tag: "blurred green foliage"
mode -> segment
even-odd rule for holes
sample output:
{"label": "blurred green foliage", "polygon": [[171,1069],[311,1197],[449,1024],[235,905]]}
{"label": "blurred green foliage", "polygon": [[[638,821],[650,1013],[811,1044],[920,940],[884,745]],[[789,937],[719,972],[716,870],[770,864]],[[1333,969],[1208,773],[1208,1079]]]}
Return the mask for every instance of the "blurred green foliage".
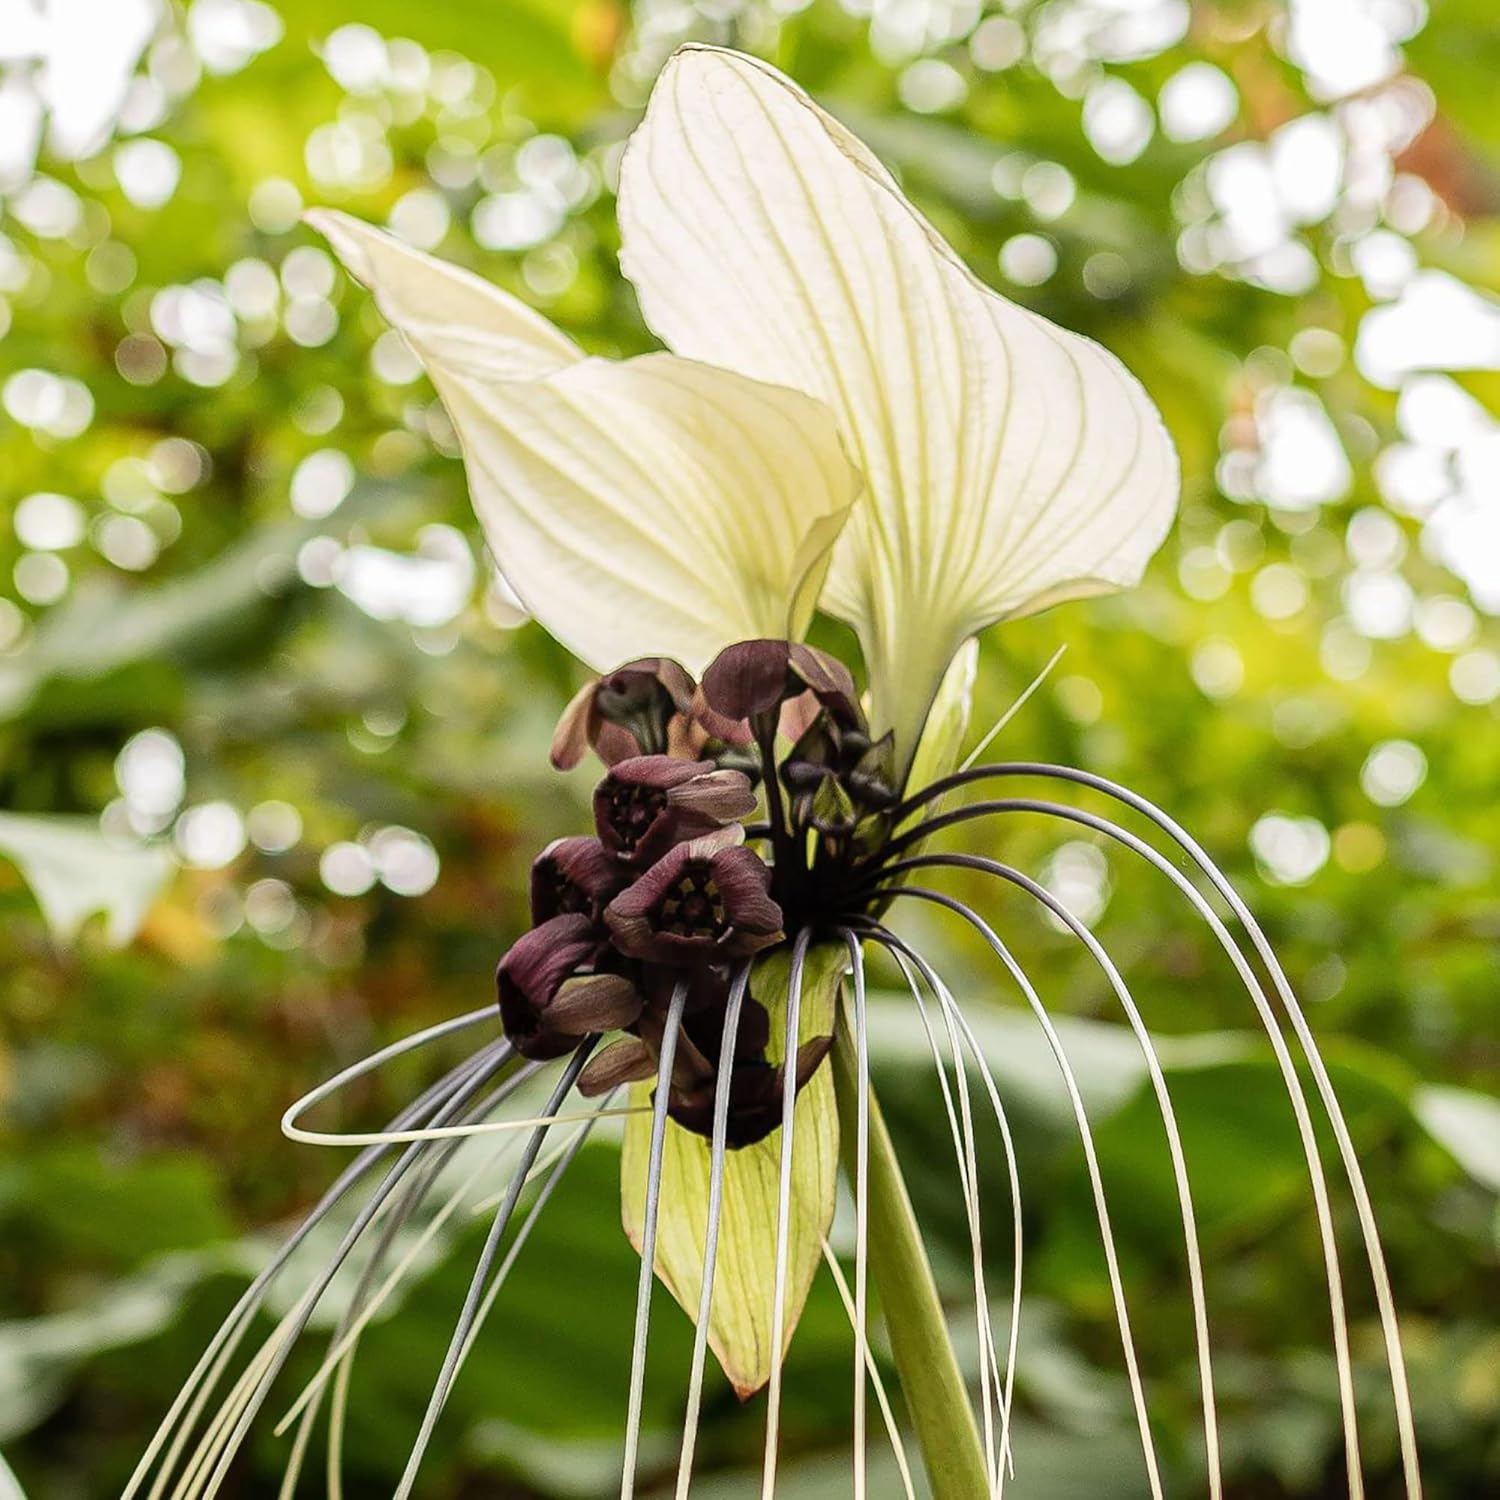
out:
{"label": "blurred green foliage", "polygon": [[[483,999],[495,958],[520,927],[529,853],[581,824],[589,774],[553,775],[543,751],[578,669],[511,610],[478,543],[447,421],[404,349],[296,219],[302,204],[332,203],[384,222],[526,296],[593,350],[652,347],[614,260],[611,171],[656,67],[679,40],[719,39],[773,56],[868,138],[983,279],[1120,352],[1161,404],[1185,463],[1181,521],[1143,590],[1004,627],[985,641],[974,733],[993,719],[1063,642],[1064,661],[996,748],[1115,775],[1170,807],[1243,883],[1314,1009],[1380,1209],[1403,1312],[1431,1496],[1467,1500],[1500,1484],[1500,1335],[1495,1331],[1500,827],[1500,535],[1495,480],[1499,264],[1494,18],[1484,0],[1407,5],[929,0],[708,3],[199,0],[162,6],[101,132],[0,171],[0,809],[98,820],[113,844],[173,852],[178,868],[130,946],[53,935],[18,867],[0,863],[0,1440],[34,1498],[113,1494],[265,1240],[332,1176],[328,1156],[283,1142],[274,1123],[290,1099],[372,1046]],[[1289,1112],[1234,975],[1174,892],[1123,852],[1019,818],[967,840],[1034,870],[1092,917],[1159,1033],[1199,1190],[1230,1478],[1235,1500],[1343,1494],[1327,1311],[1314,1225]],[[628,1364],[632,1257],[618,1226],[616,1143],[587,1149],[519,1268],[443,1422],[424,1494],[560,1497],[611,1493]],[[1028,1239],[1015,1500],[1145,1492],[1077,1143],[1040,1041],[987,957],[937,916],[913,919],[981,1029],[1016,1119]],[[952,886],[989,905],[1066,1025],[1095,1117],[1162,1442],[1181,1494],[1198,1484],[1196,1377],[1171,1176],[1138,1055],[1086,953],[979,877]],[[390,1489],[467,1276],[468,1231],[361,1350],[347,1455],[354,1494]],[[879,1003],[874,1062],[961,1338],[967,1235],[940,1101],[908,1007]],[[847,1485],[849,1327],[827,1280],[818,1283],[788,1367],[785,1494],[840,1494]],[[713,1377],[700,1452],[703,1495],[752,1494],[761,1415]],[[1397,1494],[1394,1428],[1367,1279],[1349,1274],[1373,1497]],[[690,1343],[684,1318],[660,1299],[643,1459],[668,1474]],[[999,1152],[987,1152],[983,1191],[996,1318],[1007,1316],[1010,1236]],[[433,1064],[405,1058],[346,1103],[349,1124],[390,1112]],[[263,1433],[230,1491],[273,1495],[285,1445]],[[23,42],[0,34],[0,68],[12,102],[41,77]],[[1345,1203],[1346,1266],[1360,1264]]]}

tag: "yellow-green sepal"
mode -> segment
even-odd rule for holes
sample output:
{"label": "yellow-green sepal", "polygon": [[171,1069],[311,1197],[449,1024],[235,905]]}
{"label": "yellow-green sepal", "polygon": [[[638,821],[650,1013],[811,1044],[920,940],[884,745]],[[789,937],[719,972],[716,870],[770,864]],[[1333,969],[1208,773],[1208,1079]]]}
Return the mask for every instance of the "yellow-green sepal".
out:
{"label": "yellow-green sepal", "polygon": [[[708,1342],[736,1391],[744,1399],[770,1380],[781,1129],[763,1141],[726,1154],[718,1254]],[[793,1126],[793,1169],[784,1345],[789,1345],[821,1258],[821,1246],[833,1216],[839,1152],[839,1127],[831,1069],[822,1065],[798,1095]],[[710,1142],[668,1120],[665,1138],[655,1260],[656,1274],[691,1318],[696,1317],[702,1281],[710,1171]],[[798,1040],[833,1034],[838,986],[848,960],[843,945],[833,944],[812,948],[805,961]],[[641,1111],[627,1117],[622,1155],[622,1218],[627,1237],[640,1250],[650,1149],[651,1116]],[[771,1015],[770,1061],[780,1063],[784,1053],[789,953],[784,947],[756,963],[750,992]],[[633,1085],[631,1104],[648,1107],[655,1085]]]}

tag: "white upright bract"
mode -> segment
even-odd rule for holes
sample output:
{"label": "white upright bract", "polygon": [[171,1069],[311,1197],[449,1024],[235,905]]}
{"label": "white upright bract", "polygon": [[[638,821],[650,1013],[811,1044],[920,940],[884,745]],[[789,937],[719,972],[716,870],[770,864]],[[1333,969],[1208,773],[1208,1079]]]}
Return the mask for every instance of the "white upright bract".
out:
{"label": "white upright bract", "polygon": [[458,432],[472,500],[498,568],[528,611],[560,642],[597,672],[641,656],[671,656],[697,675],[724,646],[746,638],[799,636],[806,630],[827,570],[831,548],[861,487],[826,406],[798,392],[663,352],[621,361],[587,357],[570,339],[524,303],[466,271],[426,255],[345,214],[320,209],[308,215],[423,361]]}
{"label": "white upright bract", "polygon": [[856,628],[865,654],[876,730],[894,726],[903,764],[947,664],[964,639],[990,624],[1070,598],[1133,585],[1165,535],[1176,504],[1178,469],[1171,441],[1143,388],[1108,351],[1005,300],[974,277],[865,146],[772,67],[733,52],[690,46],[668,61],[623,161],[619,200],[623,266],[653,330],[678,352],[813,394],[830,406],[869,490],[836,551],[822,603]]}
{"label": "white upright bract", "polygon": [[900,765],[908,766],[945,670],[964,641],[993,623],[1072,598],[1136,584],[1174,514],[1179,473],[1173,445],[1143,388],[1108,351],[1002,298],[972,275],[870,152],[775,68],[732,51],[689,45],[668,61],[623,159],[619,197],[623,266],[652,328],[674,352],[615,362],[584,358],[568,338],[512,297],[337,213],[311,216],[426,363],[459,431],[476,506],[506,580],[542,623],[596,669],[634,655],[673,655],[694,671],[733,639],[801,633],[815,603],[854,626],[866,660],[875,730],[894,729]]}

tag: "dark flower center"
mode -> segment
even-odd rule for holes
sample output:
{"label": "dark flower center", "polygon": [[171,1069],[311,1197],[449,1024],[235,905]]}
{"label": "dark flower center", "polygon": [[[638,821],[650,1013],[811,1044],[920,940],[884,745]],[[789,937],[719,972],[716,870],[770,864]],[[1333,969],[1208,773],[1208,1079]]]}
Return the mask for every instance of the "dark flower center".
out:
{"label": "dark flower center", "polygon": [[660,818],[667,805],[666,793],[658,789],[634,785],[622,785],[615,788],[611,794],[610,808],[611,824],[624,853],[632,852]]}
{"label": "dark flower center", "polygon": [[663,901],[660,916],[660,929],[684,937],[711,936],[722,930],[726,924],[726,912],[718,887],[707,869],[688,870]]}

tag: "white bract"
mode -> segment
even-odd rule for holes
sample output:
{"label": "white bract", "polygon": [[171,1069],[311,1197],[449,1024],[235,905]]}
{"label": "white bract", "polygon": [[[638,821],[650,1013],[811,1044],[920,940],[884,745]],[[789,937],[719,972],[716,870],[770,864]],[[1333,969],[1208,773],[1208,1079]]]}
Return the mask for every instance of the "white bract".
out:
{"label": "white bract", "polygon": [[875,730],[894,729],[901,763],[908,764],[946,667],[965,640],[990,624],[1072,598],[1133,585],[1165,535],[1176,505],[1178,462],[1158,414],[1139,384],[1108,351],[1006,300],[976,280],[865,147],[774,68],[736,53],[693,45],[667,63],[622,163],[619,204],[623,264],[651,327],[673,351],[619,362],[587,358],[562,333],[513,297],[339,213],[309,215],[425,362],[458,430],[476,507],[503,575],[540,623],[599,671],[633,655],[672,655],[694,672],[734,640],[801,634],[816,604],[855,627],[867,664]]}

